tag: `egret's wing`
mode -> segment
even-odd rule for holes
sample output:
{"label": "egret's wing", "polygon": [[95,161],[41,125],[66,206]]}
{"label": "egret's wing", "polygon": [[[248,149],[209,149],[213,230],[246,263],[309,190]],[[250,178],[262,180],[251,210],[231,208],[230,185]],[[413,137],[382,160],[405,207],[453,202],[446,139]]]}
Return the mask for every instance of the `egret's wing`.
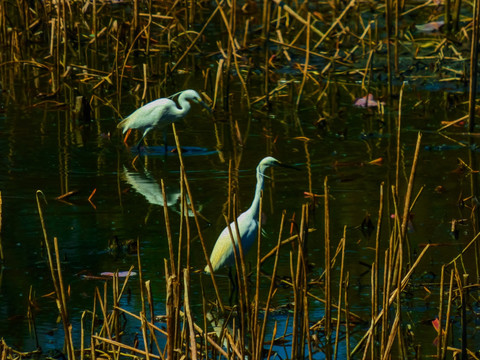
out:
{"label": "egret's wing", "polygon": [[[124,132],[131,128],[136,129],[159,126],[162,127],[166,125],[169,121],[170,117],[169,113],[172,106],[176,108],[176,104],[171,99],[161,98],[151,102],[138,109],[117,125],[118,128],[123,128]],[[164,122],[163,125],[160,123]]]}
{"label": "egret's wing", "polygon": [[[215,271],[224,266],[233,265],[235,262],[235,257],[233,249],[231,237],[228,228],[226,227],[219,236],[216,242],[210,258],[214,272]],[[258,225],[258,221],[252,218],[251,214],[247,211],[239,216],[237,220],[243,251],[245,255],[249,250],[257,236]],[[237,250],[237,255],[239,255],[238,250],[238,241],[235,226],[235,222],[233,222],[229,225],[231,230]],[[208,273],[208,265],[205,269]]]}
{"label": "egret's wing", "polygon": [[[210,261],[212,265],[214,271],[216,271],[220,268],[226,265],[234,264],[234,255],[231,237],[227,227],[221,232],[221,233],[217,239],[213,250],[210,257]],[[230,226],[234,238],[236,241],[235,228],[233,222]],[[205,269],[206,272],[209,272],[208,264]]]}

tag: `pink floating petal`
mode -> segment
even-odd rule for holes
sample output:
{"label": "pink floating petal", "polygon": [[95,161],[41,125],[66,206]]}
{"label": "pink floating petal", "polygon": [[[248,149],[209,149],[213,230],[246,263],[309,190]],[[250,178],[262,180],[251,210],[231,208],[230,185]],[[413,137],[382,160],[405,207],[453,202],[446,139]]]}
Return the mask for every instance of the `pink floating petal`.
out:
{"label": "pink floating petal", "polygon": [[354,103],[354,106],[367,108],[368,107],[377,107],[379,103],[379,102],[375,100],[372,94],[368,94],[368,96],[360,97],[362,98],[357,98]]}
{"label": "pink floating petal", "polygon": [[[127,276],[129,272],[127,271],[120,271],[122,272],[118,272],[118,277],[121,278],[127,277]],[[103,272],[99,275],[104,276],[112,277],[116,274],[113,272]],[[132,271],[130,274],[130,276],[134,276],[137,275],[136,273]]]}
{"label": "pink floating petal", "polygon": [[436,22],[431,22],[426,24],[416,25],[415,26],[418,31],[423,32],[432,32],[439,31],[444,24],[444,21],[438,21]]}

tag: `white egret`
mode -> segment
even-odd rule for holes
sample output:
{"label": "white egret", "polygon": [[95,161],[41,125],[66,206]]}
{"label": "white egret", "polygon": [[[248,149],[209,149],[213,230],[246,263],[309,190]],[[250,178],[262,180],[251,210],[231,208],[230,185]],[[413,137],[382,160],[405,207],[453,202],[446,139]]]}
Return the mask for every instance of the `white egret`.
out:
{"label": "white egret", "polygon": [[[183,91],[166,98],[161,98],[153,101],[139,108],[118,124],[116,128],[123,128],[123,134],[130,129],[138,129],[143,130],[143,134],[140,140],[137,144],[138,147],[148,132],[155,127],[164,130],[164,141],[166,147],[166,126],[184,117],[189,111],[191,107],[189,100],[202,105],[210,111],[212,110],[202,100],[199,94],[193,89]],[[179,93],[178,101],[180,108],[178,108],[176,103],[170,99],[177,95]]]}
{"label": "white egret", "polygon": [[[260,197],[264,184],[264,173],[267,168],[273,166],[280,166],[298,169],[292,166],[286,165],[281,163],[273,157],[266,157],[257,165],[256,172],[257,181],[254,198],[249,209],[243,213],[237,218],[237,222],[242,245],[243,253],[246,254],[254,242],[258,235],[258,223],[259,215]],[[216,242],[210,257],[210,261],[214,272],[224,266],[229,266],[235,264],[235,257],[231,237],[227,226],[221,233]],[[236,248],[237,254],[239,254],[239,246],[237,234],[235,226],[235,222],[231,222],[230,227]],[[208,274],[210,271],[208,265],[203,270]]]}

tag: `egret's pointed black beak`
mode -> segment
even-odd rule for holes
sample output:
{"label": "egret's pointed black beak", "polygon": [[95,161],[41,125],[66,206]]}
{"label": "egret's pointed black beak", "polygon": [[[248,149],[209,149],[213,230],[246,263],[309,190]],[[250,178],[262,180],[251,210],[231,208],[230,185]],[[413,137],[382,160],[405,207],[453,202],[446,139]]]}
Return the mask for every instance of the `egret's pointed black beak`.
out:
{"label": "egret's pointed black beak", "polygon": [[195,101],[196,103],[201,105],[207,110],[211,113],[213,112],[211,108],[204,102],[202,100],[194,99],[194,103]]}
{"label": "egret's pointed black beak", "polygon": [[287,164],[286,164],[279,162],[276,164],[281,167],[292,169],[294,169],[298,171],[302,170],[299,167]]}

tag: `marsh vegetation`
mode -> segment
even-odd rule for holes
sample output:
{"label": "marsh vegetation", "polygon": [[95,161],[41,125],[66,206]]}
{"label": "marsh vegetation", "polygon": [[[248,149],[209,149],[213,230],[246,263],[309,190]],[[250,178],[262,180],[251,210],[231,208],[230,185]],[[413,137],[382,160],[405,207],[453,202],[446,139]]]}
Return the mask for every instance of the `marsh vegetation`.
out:
{"label": "marsh vegetation", "polygon": [[[2,359],[61,357],[80,359],[286,358],[299,359],[479,358],[480,301],[479,296],[480,266],[478,194],[478,129],[475,125],[479,12],[478,1],[357,1],[283,2],[279,0],[152,1],[0,0],[0,148],[1,152],[0,199],[0,290],[0,330]],[[249,254],[238,253],[234,290],[225,270],[206,275],[203,271],[219,232],[251,204],[255,182],[255,165],[268,155],[303,169],[298,174],[270,170],[261,201],[261,231]],[[145,139],[146,150],[138,154],[130,149],[143,135],[135,131],[126,145],[116,125],[134,110],[157,98],[166,97],[185,89],[195,89],[213,110],[211,114],[194,107],[186,118],[168,129],[169,153],[156,153],[163,143],[163,132],[152,130]]]}

